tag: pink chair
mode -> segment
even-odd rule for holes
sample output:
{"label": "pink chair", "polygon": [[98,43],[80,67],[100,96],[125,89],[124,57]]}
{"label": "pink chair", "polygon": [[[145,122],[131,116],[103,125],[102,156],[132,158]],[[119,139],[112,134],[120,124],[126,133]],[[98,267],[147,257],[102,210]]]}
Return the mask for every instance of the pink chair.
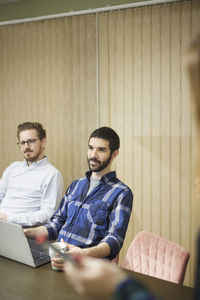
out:
{"label": "pink chair", "polygon": [[187,265],[190,256],[188,251],[173,242],[154,234],[144,231],[142,231],[137,234],[129,247],[126,255],[124,259],[121,264],[121,267],[127,269],[162,279],[173,282],[183,284],[184,279]]}

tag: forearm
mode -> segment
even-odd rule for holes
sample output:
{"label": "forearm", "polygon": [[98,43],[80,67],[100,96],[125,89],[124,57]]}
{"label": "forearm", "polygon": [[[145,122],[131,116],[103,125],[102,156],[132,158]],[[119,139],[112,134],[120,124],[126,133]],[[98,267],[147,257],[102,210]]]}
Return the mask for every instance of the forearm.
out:
{"label": "forearm", "polygon": [[14,223],[17,223],[23,226],[31,226],[39,224],[43,224],[47,222],[51,217],[52,216],[54,211],[52,209],[45,207],[47,208],[43,208],[37,211],[29,211],[21,213],[6,213],[7,215],[7,220]]}
{"label": "forearm", "polygon": [[45,226],[40,226],[38,227],[32,228],[28,228],[24,229],[24,232],[27,237],[34,238],[41,236],[46,237],[47,239],[48,235],[48,231]]}
{"label": "forearm", "polygon": [[[88,248],[83,248],[77,247],[73,245],[66,243],[67,245],[68,250],[67,253],[73,255],[71,256],[81,255],[93,257],[98,258],[104,258],[110,255],[110,248],[108,244],[103,242],[102,243],[96,246]],[[61,258],[52,258],[52,265],[60,270],[63,270],[63,259]],[[62,238],[61,241],[62,243]]]}
{"label": "forearm", "polygon": [[110,255],[110,247],[107,243],[103,242],[98,245],[93,247],[81,249],[83,250],[83,254],[89,256],[98,258],[102,258],[106,257]]}

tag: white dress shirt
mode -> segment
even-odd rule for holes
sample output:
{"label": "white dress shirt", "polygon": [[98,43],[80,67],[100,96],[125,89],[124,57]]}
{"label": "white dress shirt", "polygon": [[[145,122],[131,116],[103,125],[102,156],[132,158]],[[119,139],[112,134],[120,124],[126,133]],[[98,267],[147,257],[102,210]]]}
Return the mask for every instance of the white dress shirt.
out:
{"label": "white dress shirt", "polygon": [[0,212],[6,214],[8,221],[26,226],[31,226],[47,222],[54,213],[57,203],[61,201],[63,189],[63,179],[60,172],[52,165],[48,162],[46,156],[45,158],[33,163],[29,167],[26,161],[16,162],[12,163],[4,172],[2,177],[0,180]]}

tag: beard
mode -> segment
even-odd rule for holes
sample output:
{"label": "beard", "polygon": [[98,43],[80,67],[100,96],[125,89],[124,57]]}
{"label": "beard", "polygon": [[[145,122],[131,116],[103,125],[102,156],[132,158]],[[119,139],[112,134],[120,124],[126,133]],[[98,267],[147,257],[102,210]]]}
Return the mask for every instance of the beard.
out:
{"label": "beard", "polygon": [[[92,158],[88,159],[88,163],[90,171],[95,172],[99,172],[106,168],[109,164],[111,160],[112,154],[112,152],[107,160],[102,162],[96,159],[97,158]],[[99,166],[91,167],[90,162],[94,162],[99,164]]]}
{"label": "beard", "polygon": [[26,150],[24,153],[24,158],[25,158],[27,162],[33,162],[37,161],[41,154],[41,151],[39,151],[35,153],[33,152],[35,151],[30,150]]}

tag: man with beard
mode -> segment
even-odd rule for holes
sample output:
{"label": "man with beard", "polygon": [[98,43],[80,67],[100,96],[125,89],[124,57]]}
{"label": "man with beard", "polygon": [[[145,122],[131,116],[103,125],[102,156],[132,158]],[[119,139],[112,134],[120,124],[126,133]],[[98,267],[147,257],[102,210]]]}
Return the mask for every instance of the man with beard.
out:
{"label": "man with beard", "polygon": [[[133,196],[131,190],[116,177],[115,171],[111,171],[111,166],[113,161],[118,155],[120,143],[119,137],[115,131],[108,127],[101,127],[93,132],[89,137],[87,156],[90,171],[86,172],[86,177],[75,181],[70,185],[65,194],[58,209],[51,219],[49,223],[44,226],[30,229],[25,229],[25,234],[30,237],[37,237],[41,235],[50,239],[66,242],[67,248],[67,253],[75,255],[80,253],[86,255],[94,257],[113,259],[117,256],[123,244],[132,208]],[[63,268],[63,262],[61,258],[52,258],[52,265],[62,270]]]}
{"label": "man with beard", "polygon": [[62,177],[59,171],[47,161],[47,157],[45,157],[44,152],[46,140],[46,132],[40,123],[25,122],[19,125],[17,131],[18,144],[24,157],[24,161],[18,161],[13,163],[5,170],[1,179],[0,180],[0,220],[3,220],[20,224],[24,226],[30,226],[42,224],[48,221],[55,211],[56,203],[62,199],[63,181]]}

